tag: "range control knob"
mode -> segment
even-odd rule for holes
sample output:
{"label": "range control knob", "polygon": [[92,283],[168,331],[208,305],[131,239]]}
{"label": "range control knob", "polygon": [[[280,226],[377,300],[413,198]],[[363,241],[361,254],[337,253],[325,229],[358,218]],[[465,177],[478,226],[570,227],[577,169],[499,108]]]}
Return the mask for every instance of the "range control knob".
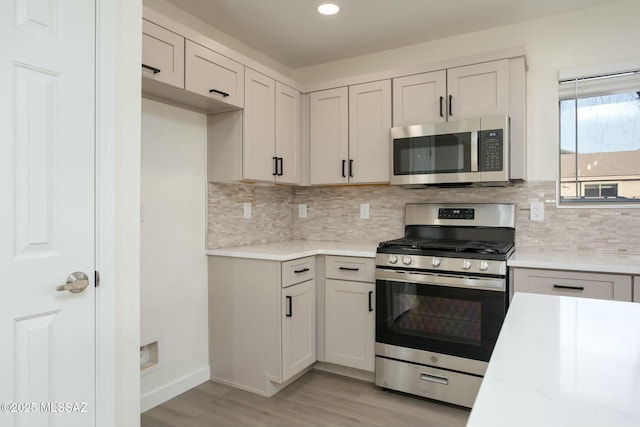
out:
{"label": "range control knob", "polygon": [[409,256],[406,255],[402,257],[402,263],[405,265],[410,265],[412,262],[412,258]]}
{"label": "range control knob", "polygon": [[480,271],[487,271],[489,267],[489,263],[486,261],[483,260],[479,262],[478,266]]}
{"label": "range control knob", "polygon": [[431,262],[432,266],[436,268],[440,266],[442,261],[440,257],[437,257],[433,256]]}
{"label": "range control knob", "polygon": [[466,260],[462,260],[461,265],[462,269],[467,270],[469,270],[471,267],[471,261],[464,259]]}
{"label": "range control knob", "polygon": [[388,262],[391,264],[396,264],[398,261],[398,256],[394,254],[390,255],[389,254]]}

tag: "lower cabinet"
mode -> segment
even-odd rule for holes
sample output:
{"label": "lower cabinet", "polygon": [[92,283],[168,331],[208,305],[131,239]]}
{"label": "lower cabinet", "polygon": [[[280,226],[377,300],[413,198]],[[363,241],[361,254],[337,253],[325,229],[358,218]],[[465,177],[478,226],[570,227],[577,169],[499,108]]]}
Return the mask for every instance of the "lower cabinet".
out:
{"label": "lower cabinet", "polygon": [[209,256],[209,343],[211,379],[266,396],[271,396],[287,385],[287,381],[316,362],[316,302],[315,261],[313,256],[285,262],[218,256]]}
{"label": "lower cabinet", "polygon": [[514,292],[526,292],[579,297],[624,301],[632,301],[632,276],[626,275],[569,271],[520,268],[513,268],[513,285]]}
{"label": "lower cabinet", "polygon": [[326,262],[325,303],[325,360],[331,363],[372,372],[374,371],[375,361],[374,347],[375,339],[375,284],[373,276],[375,264],[373,259],[361,258],[328,256]]}

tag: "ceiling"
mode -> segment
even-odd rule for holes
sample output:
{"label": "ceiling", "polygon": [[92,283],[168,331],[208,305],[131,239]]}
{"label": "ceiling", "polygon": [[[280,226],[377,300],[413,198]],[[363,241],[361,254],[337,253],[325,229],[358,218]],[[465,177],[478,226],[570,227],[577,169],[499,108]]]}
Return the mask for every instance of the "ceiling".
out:
{"label": "ceiling", "polygon": [[335,0],[342,10],[335,16],[322,16],[315,10],[322,0],[167,0],[174,5],[293,70],[323,63],[471,32],[561,13],[611,2],[616,0]]}

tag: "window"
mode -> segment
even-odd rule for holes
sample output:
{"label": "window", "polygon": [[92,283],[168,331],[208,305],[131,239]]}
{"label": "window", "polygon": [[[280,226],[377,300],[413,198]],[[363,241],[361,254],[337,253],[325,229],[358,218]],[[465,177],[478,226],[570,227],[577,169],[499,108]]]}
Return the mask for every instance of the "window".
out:
{"label": "window", "polygon": [[625,73],[576,79],[561,81],[559,85],[560,129],[560,203],[640,203],[640,70]]}

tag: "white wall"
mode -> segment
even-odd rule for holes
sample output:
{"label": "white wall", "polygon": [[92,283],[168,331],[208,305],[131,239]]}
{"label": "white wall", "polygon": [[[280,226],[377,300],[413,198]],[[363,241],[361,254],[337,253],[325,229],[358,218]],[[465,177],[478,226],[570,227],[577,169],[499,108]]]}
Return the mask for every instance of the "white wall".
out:
{"label": "white wall", "polygon": [[528,67],[527,137],[528,176],[529,180],[555,180],[558,167],[558,121],[557,92],[558,72],[561,70],[640,58],[638,43],[640,39],[640,26],[636,23],[640,12],[640,0],[626,0],[570,13],[496,28],[402,48],[325,64],[295,71],[294,78],[303,83],[331,80],[377,71],[420,64],[427,64],[489,51],[521,46],[525,47]]}
{"label": "white wall", "polygon": [[143,98],[142,107],[141,202],[143,218],[141,225],[141,345],[158,339],[160,351],[160,368],[141,377],[141,412],[146,410],[209,379],[208,340],[207,271],[205,251],[207,186],[206,163],[207,153],[206,116]]}

